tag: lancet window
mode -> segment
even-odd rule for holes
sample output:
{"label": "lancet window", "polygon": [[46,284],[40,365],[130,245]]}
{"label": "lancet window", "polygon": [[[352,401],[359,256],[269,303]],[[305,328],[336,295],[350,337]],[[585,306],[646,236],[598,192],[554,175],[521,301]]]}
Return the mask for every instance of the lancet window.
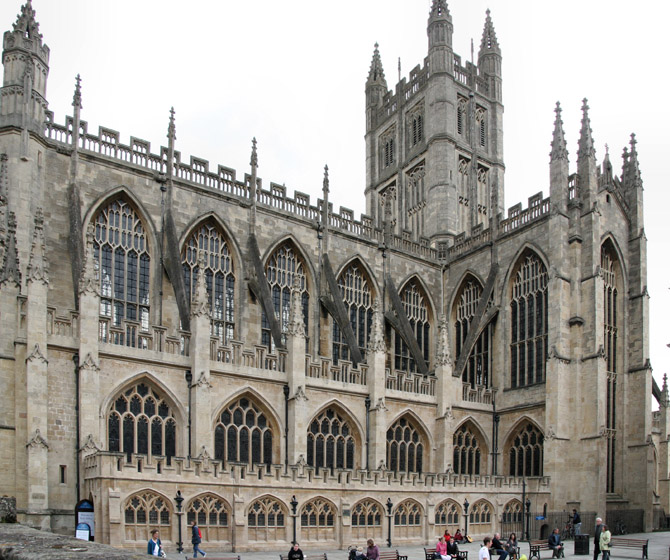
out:
{"label": "lancet window", "polygon": [[[424,360],[428,365],[430,346],[430,314],[427,296],[417,279],[413,278],[400,290],[400,297],[412,331],[415,337]],[[408,372],[416,372],[416,363],[410,352],[407,344],[398,333],[394,332],[395,369]]]}
{"label": "lancet window", "polygon": [[145,229],[137,212],[122,198],[117,198],[102,208],[92,220],[95,225],[94,244],[94,255],[99,265],[100,299],[100,316],[109,320],[100,322],[100,340],[133,347],[143,344],[143,339],[137,336],[138,329],[144,331],[149,330],[150,290],[150,256]]}
{"label": "lancet window", "polygon": [[327,408],[312,421],[308,429],[307,438],[307,464],[319,468],[339,468],[354,469],[356,445],[352,429],[348,421],[333,408]]}
{"label": "lancet window", "polygon": [[335,521],[337,514],[335,507],[332,503],[321,498],[315,498],[306,503],[301,509],[300,515],[301,525],[302,540],[313,541],[335,540]]}
{"label": "lancet window", "polygon": [[415,472],[419,473],[423,471],[424,451],[424,444],[422,436],[411,420],[406,417],[401,417],[387,431],[387,467],[393,471],[410,473]]}
{"label": "lancet window", "polygon": [[458,164],[458,182],[457,186],[458,190],[458,228],[459,232],[470,232],[470,188],[469,184],[470,168],[470,160],[463,157],[459,157]]}
{"label": "lancet window", "polygon": [[417,502],[408,498],[396,506],[394,513],[394,532],[397,538],[410,538],[419,535],[421,531],[423,510]]}
{"label": "lancet window", "polygon": [[514,524],[520,527],[523,520],[523,507],[520,501],[516,500],[512,500],[505,505],[503,511],[502,518],[502,522],[506,524]]}
{"label": "lancet window", "polygon": [[156,493],[151,491],[147,491],[130,496],[127,500],[124,510],[125,539],[131,541],[145,541],[151,530],[158,529],[169,535],[172,515],[170,504],[163,497]]}
{"label": "lancet window", "polygon": [[547,270],[541,260],[532,252],[524,256],[515,274],[512,290],[512,299],[510,304],[511,318],[511,387],[521,387],[544,381],[546,376],[548,321],[548,301]]}
{"label": "lancet window", "polygon": [[435,523],[437,534],[443,534],[447,530],[453,535],[460,526],[459,518],[461,510],[460,506],[452,500],[448,500],[439,504],[435,509]]}
{"label": "lancet window", "polygon": [[376,539],[381,538],[382,534],[382,507],[378,502],[367,499],[357,503],[352,509],[351,523],[352,527],[352,537],[356,540],[371,538]]}
{"label": "lancet window", "polygon": [[108,411],[108,439],[109,451],[126,453],[129,461],[133,453],[155,456],[165,456],[169,465],[176,452],[176,422],[172,409],[163,397],[146,383],[139,383],[120,394],[113,402]]}
{"label": "lancet window", "polygon": [[410,148],[413,147],[422,141],[424,136],[423,125],[423,107],[421,106],[408,115],[408,135]]}
{"label": "lancet window", "polygon": [[265,413],[249,397],[241,397],[227,406],[220,414],[214,430],[215,446],[215,458],[225,463],[232,462],[238,462],[250,464],[264,464],[268,465],[272,464],[273,441],[272,429]]}
{"label": "lancet window", "polygon": [[489,197],[489,170],[483,166],[479,166],[477,172],[477,223],[482,225],[482,227],[487,228],[488,226],[488,215],[490,202]]}
{"label": "lancet window", "polygon": [[509,450],[509,472],[511,476],[542,476],[543,472],[543,453],[544,437],[538,428],[528,421],[518,431],[512,438]]}
{"label": "lancet window", "polygon": [[486,143],[487,138],[486,131],[487,133],[486,120],[486,110],[482,107],[478,106],[476,110],[475,115],[477,125],[478,133],[479,147],[486,147],[487,141]]}
{"label": "lancet window", "polygon": [[453,439],[453,466],[454,472],[458,474],[479,475],[481,468],[482,456],[481,439],[479,434],[472,427],[469,422],[460,427],[454,434]]}
{"label": "lancet window", "polygon": [[396,159],[395,128],[390,128],[380,139],[380,157],[381,169],[387,168],[394,164]]}
{"label": "lancet window", "polygon": [[[349,319],[355,338],[364,358],[366,352],[372,321],[372,303],[373,295],[371,289],[371,283],[366,273],[360,263],[354,262],[348,266],[340,275],[338,279],[338,284],[345,308],[348,313]],[[340,359],[351,360],[350,349],[337,322],[333,320],[333,362],[337,364]]]}
{"label": "lancet window", "polygon": [[405,184],[405,193],[406,221],[405,228],[411,231],[414,239],[417,239],[424,234],[424,221],[423,210],[425,206],[425,187],[424,183],[425,173],[425,168],[422,162],[407,173]]}
{"label": "lancet window", "polygon": [[470,523],[475,533],[475,531],[479,534],[490,532],[492,519],[492,507],[488,502],[481,500],[471,506],[470,515],[469,513]]}
{"label": "lancet window", "polygon": [[457,113],[457,131],[459,135],[464,135],[466,131],[467,113],[467,106],[468,100],[464,97],[458,96]]}
{"label": "lancet window", "polygon": [[211,494],[205,494],[199,496],[190,503],[186,509],[187,515],[187,523],[190,525],[192,521],[195,521],[201,530],[204,540],[208,542],[213,541],[219,541],[230,542],[231,538],[230,531],[230,521],[231,509],[227,502],[218,496]]}
{"label": "lancet window", "polygon": [[[307,289],[306,266],[302,258],[295,249],[292,243],[287,241],[275,250],[267,261],[265,272],[270,288],[276,318],[279,322],[282,334],[282,342],[286,344],[286,334],[290,318],[290,311],[291,291],[294,287],[294,280],[297,279],[301,294],[304,326],[308,333],[308,322],[309,294]],[[264,312],[262,312],[262,344],[274,352],[275,344],[272,338],[270,324]]]}
{"label": "lancet window", "polygon": [[250,505],[247,516],[249,540],[266,542],[271,541],[286,540],[287,535],[285,521],[287,515],[287,511],[284,504],[269,496],[257,499]]}
{"label": "lancet window", "polygon": [[211,314],[211,335],[217,337],[221,344],[226,344],[234,337],[235,287],[235,279],[232,259],[229,244],[220,231],[210,223],[204,223],[191,236],[186,243],[182,255],[182,263],[186,292],[189,302],[195,293],[198,273],[198,260],[201,252],[204,258],[204,273]]}

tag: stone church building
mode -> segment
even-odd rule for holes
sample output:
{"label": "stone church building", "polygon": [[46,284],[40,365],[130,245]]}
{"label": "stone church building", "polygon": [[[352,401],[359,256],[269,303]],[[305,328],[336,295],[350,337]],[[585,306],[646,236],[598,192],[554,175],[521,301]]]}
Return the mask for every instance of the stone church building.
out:
{"label": "stone church building", "polygon": [[142,547],[154,527],[171,547],[178,539],[178,524],[197,519],[209,546],[238,551],[286,548],[295,535],[305,549],[338,548],[370,537],[397,545],[433,542],[440,533],[466,527],[474,538],[531,524],[532,537],[545,533],[550,522],[577,507],[588,533],[596,515],[626,518],[629,528],[650,529],[669,507],[668,471],[670,415],[667,383],[654,385],[649,360],[647,272],[642,183],[634,135],[623,151],[623,168],[596,157],[585,99],[577,154],[569,157],[558,103],[553,131],[545,131],[550,152],[548,197],[541,192],[505,212],[501,49],[488,11],[476,60],[468,63],[452,50],[453,21],[445,0],[426,0],[428,56],[390,90],[376,45],[366,83],[366,216],[333,206],[326,168],[319,200],[260,180],[255,140],[249,169],[242,172],[195,157],[185,160],[177,148],[174,113],[169,116],[166,148],[132,137],[126,144],[114,129],[90,130],[83,119],[80,82],[75,82],[72,115],[59,125],[48,108],[49,51],[30,0],[26,1],[3,40],[0,121],[0,495],[16,497],[19,521],[60,532],[73,532],[75,504],[84,499],[93,503],[95,540],[129,548]]}

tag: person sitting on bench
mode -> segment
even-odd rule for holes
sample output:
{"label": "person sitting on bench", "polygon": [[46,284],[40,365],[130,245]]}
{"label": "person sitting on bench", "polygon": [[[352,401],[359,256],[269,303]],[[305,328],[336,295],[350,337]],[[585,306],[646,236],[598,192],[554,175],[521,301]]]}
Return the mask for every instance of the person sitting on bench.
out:
{"label": "person sitting on bench", "polygon": [[507,558],[508,554],[507,550],[505,550],[505,547],[502,543],[500,539],[501,538],[500,533],[495,533],[492,543],[491,548],[496,551],[496,553],[500,555],[500,560],[504,560]]}
{"label": "person sitting on bench", "polygon": [[552,558],[559,558],[564,557],[563,545],[558,528],[555,528],[553,532],[549,537],[548,542],[549,548],[553,550]]}

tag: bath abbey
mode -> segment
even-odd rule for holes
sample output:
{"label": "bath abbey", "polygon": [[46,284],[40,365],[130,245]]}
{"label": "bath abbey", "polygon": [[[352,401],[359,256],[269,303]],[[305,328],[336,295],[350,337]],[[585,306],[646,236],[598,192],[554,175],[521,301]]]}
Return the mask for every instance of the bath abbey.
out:
{"label": "bath abbey", "polygon": [[[670,400],[668,386],[654,383],[649,358],[647,262],[642,183],[635,136],[613,156],[596,160],[587,100],[583,102],[577,153],[569,155],[558,102],[553,127],[531,141],[547,142],[549,184],[525,204],[504,208],[502,52],[491,13],[482,14],[482,38],[470,62],[452,50],[454,23],[446,0],[426,0],[427,55],[391,88],[376,44],[365,84],[365,157],[364,216],[335,205],[326,167],[318,200],[259,177],[257,144],[249,133],[250,168],[240,171],[193,156],[186,159],[177,147],[175,113],[165,114],[166,147],[103,127],[91,131],[83,116],[81,80],[73,78],[72,113],[57,123],[48,103],[49,39],[31,0],[17,0],[18,17],[4,22],[0,130],[0,495],[15,499],[19,522],[62,533],[75,533],[75,507],[83,505],[94,540],[130,549],[145,546],[151,528],[160,529],[163,543],[176,543],[189,522],[197,520],[205,541],[225,551],[276,550],[297,538],[303,548],[335,549],[370,538],[396,545],[428,543],[446,530],[464,529],[472,536],[526,529],[537,539],[574,508],[581,512],[585,533],[591,532],[596,515],[625,520],[630,530],[652,530],[670,510],[669,463]],[[424,29],[415,29],[410,40],[424,41]]]}

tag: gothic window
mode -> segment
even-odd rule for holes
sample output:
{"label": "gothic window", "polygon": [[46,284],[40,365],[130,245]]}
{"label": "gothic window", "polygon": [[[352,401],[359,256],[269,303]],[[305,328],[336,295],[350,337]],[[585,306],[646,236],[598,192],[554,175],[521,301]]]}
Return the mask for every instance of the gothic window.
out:
{"label": "gothic window", "polygon": [[[401,290],[400,297],[411,328],[426,363],[429,364],[430,336],[430,319],[427,296],[416,278],[412,278]],[[395,369],[408,372],[416,372],[416,365],[414,359],[411,355],[407,344],[398,333],[394,333]]]}
{"label": "gothic window", "polygon": [[227,502],[218,496],[211,494],[205,494],[199,496],[190,503],[186,509],[187,517],[187,525],[195,520],[201,530],[204,541],[231,542],[230,523],[231,509]]}
{"label": "gothic window", "polygon": [[176,452],[176,423],[172,408],[160,394],[148,385],[144,383],[139,383],[120,394],[112,403],[108,411],[108,443],[109,451],[126,453],[129,462],[133,453],[155,456],[165,456],[169,465]]}
{"label": "gothic window", "polygon": [[373,500],[366,499],[357,503],[352,509],[351,525],[352,527],[352,536],[354,540],[361,540],[369,538],[378,539],[382,537],[382,525],[383,509],[381,505]]}
{"label": "gothic window", "polygon": [[605,431],[607,442],[607,473],[606,486],[607,492],[616,492],[615,471],[617,424],[616,408],[618,367],[617,352],[619,323],[618,314],[619,295],[618,284],[621,276],[619,263],[612,245],[609,241],[601,248],[601,268],[603,280],[604,346],[607,369],[607,397]]}
{"label": "gothic window", "polygon": [[[277,248],[268,259],[265,270],[271,293],[276,317],[280,325],[283,343],[286,343],[286,333],[288,328],[290,312],[291,291],[294,286],[294,279],[298,280],[302,300],[303,318],[306,333],[308,330],[309,295],[307,290],[306,265],[289,240]],[[262,344],[268,347],[272,352],[276,349],[272,338],[270,324],[264,312],[262,312]]]}
{"label": "gothic window", "polygon": [[548,320],[548,296],[546,267],[535,254],[530,253],[523,257],[513,278],[511,309],[511,387],[521,387],[544,381],[546,376]]}
{"label": "gothic window", "polygon": [[286,523],[287,511],[284,504],[271,497],[267,496],[262,498],[257,499],[250,505],[247,516],[248,532],[248,537],[250,541],[259,541],[263,542],[283,540],[287,539]]}
{"label": "gothic window", "polygon": [[394,164],[396,159],[395,148],[395,128],[392,128],[383,134],[380,138],[380,148],[381,152],[380,157],[381,169],[387,168]]}
{"label": "gothic window", "polygon": [[470,204],[469,182],[470,164],[470,160],[459,156],[458,165],[458,215],[459,221],[458,226],[459,232],[464,232],[469,230],[470,216],[469,212]]}
{"label": "gothic window", "polygon": [[485,534],[491,531],[492,525],[492,506],[487,502],[480,500],[471,506],[469,517],[472,528],[472,532],[476,534]]}
{"label": "gothic window", "polygon": [[453,535],[456,530],[460,528],[460,524],[459,520],[461,508],[457,503],[452,500],[448,500],[439,504],[435,509],[435,520],[436,532],[439,534],[443,534],[447,530]]}
{"label": "gothic window", "polygon": [[454,434],[453,439],[453,466],[454,472],[458,474],[480,475],[482,458],[486,456],[482,451],[482,446],[481,437],[469,422],[460,427]]}
{"label": "gothic window", "polygon": [[400,539],[416,537],[421,535],[422,519],[423,512],[421,506],[415,501],[411,499],[406,499],[396,506],[393,516],[394,528],[394,534]]}
{"label": "gothic window", "polygon": [[502,519],[502,523],[509,524],[514,524],[520,527],[523,520],[523,507],[520,501],[516,500],[512,500],[505,505],[503,510]]}
{"label": "gothic window", "polygon": [[193,233],[186,243],[182,252],[183,270],[187,297],[191,300],[196,291],[199,253],[203,253],[205,265],[204,274],[211,315],[210,334],[218,338],[221,344],[226,344],[234,337],[235,285],[235,279],[232,259],[229,244],[218,229],[210,224],[203,224]]}
{"label": "gothic window", "polygon": [[467,105],[468,101],[465,97],[458,96],[457,115],[457,131],[459,135],[464,135],[466,130]]}
{"label": "gothic window", "polygon": [[[484,328],[478,337],[470,353],[463,372],[463,382],[469,384],[472,388],[479,387],[489,387],[491,379],[492,364],[493,358],[492,347],[494,327],[493,322],[489,322]],[[454,316],[455,314],[456,359],[460,357],[462,351],[483,290],[480,283],[471,277],[462,286],[456,299]]]}
{"label": "gothic window", "polygon": [[172,515],[170,503],[158,494],[151,491],[146,491],[129,496],[127,500],[124,509],[124,515],[125,537],[126,541],[146,541],[147,537],[152,529],[158,529],[166,535],[170,535],[170,522]]}
{"label": "gothic window", "polygon": [[478,169],[477,180],[478,178],[477,187],[477,207],[478,223],[482,223],[484,228],[488,227],[489,194],[488,181],[489,169],[480,166]]}
{"label": "gothic window", "polygon": [[408,115],[408,130],[409,144],[410,148],[415,146],[420,143],[423,139],[423,107],[420,107]]}
{"label": "gothic window", "polygon": [[301,535],[303,540],[317,542],[331,540],[335,540],[335,520],[337,516],[337,512],[332,503],[321,498],[314,498],[301,507],[300,516]]}
{"label": "gothic window", "polygon": [[[345,308],[358,345],[364,358],[368,342],[372,321],[372,298],[371,283],[361,264],[354,261],[339,275],[338,284]],[[333,320],[333,361],[336,365],[340,359],[351,360],[349,347],[337,322]]]}
{"label": "gothic window", "polygon": [[339,468],[354,469],[356,446],[352,429],[348,421],[333,408],[328,408],[314,418],[308,429],[307,438],[307,464],[319,468]]}
{"label": "gothic window", "polygon": [[100,295],[100,315],[109,320],[101,323],[100,337],[102,341],[135,347],[138,343],[137,327],[146,332],[149,328],[149,312],[150,258],[145,230],[137,212],[122,198],[118,198],[102,208],[92,220],[95,225],[94,254],[99,267]]}
{"label": "gothic window", "polygon": [[414,472],[419,473],[423,471],[423,461],[424,445],[423,438],[415,426],[413,422],[406,417],[402,417],[395,422],[387,431],[386,437],[387,443],[386,463],[388,468],[392,471],[410,473]]}
{"label": "gothic window", "polygon": [[225,408],[220,414],[214,430],[215,444],[215,459],[224,462],[238,462],[250,464],[272,464],[273,442],[272,430],[266,414],[248,397],[240,397]]}
{"label": "gothic window", "polygon": [[532,423],[528,422],[520,427],[516,434],[512,436],[509,451],[509,472],[511,476],[543,476],[543,452],[544,436]]}
{"label": "gothic window", "polygon": [[482,147],[486,147],[486,110],[482,107],[478,106],[475,114],[478,132],[479,146]]}
{"label": "gothic window", "polygon": [[422,162],[407,173],[405,184],[405,228],[412,232],[414,240],[424,235],[424,222],[423,209],[425,206],[425,188],[424,183],[425,171],[425,167]]}

